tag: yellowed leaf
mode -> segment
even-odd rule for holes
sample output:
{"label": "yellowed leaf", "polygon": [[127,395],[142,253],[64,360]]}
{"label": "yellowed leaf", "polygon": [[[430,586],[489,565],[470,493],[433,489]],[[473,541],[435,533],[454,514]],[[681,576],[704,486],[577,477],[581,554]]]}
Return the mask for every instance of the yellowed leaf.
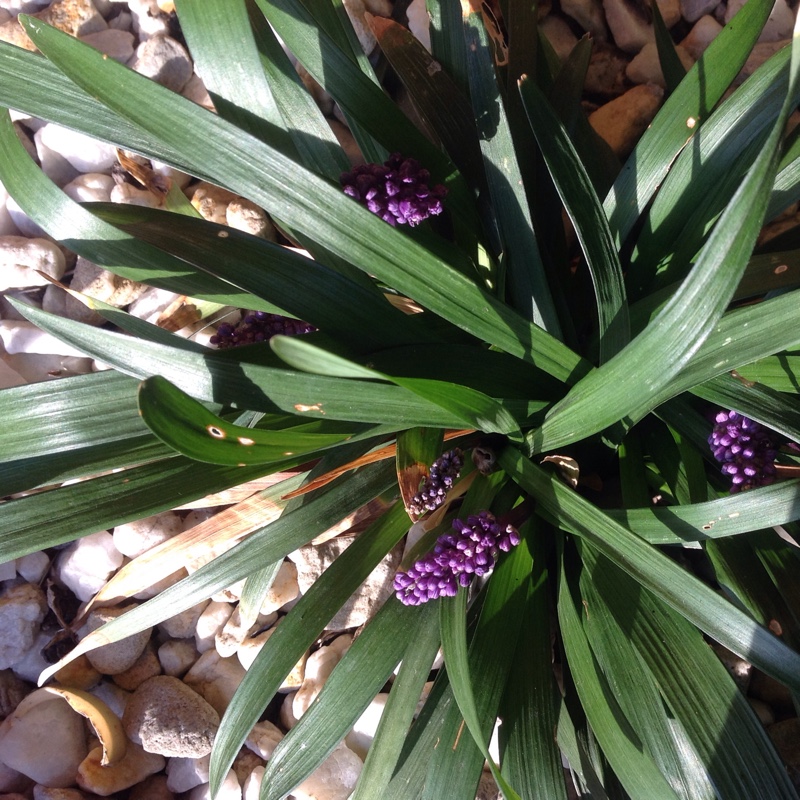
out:
{"label": "yellowed leaf", "polygon": [[103,751],[101,765],[106,766],[120,761],[126,754],[128,741],[123,729],[121,722],[105,702],[83,690],[63,687],[50,686],[45,687],[42,691],[62,697],[74,711],[88,719],[94,730],[100,742]]}

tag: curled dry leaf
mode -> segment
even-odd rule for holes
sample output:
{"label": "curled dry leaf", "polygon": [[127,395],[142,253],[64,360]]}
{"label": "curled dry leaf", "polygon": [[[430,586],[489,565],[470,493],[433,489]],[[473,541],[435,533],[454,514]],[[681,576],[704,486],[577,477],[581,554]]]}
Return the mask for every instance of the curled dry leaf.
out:
{"label": "curled dry leaf", "polygon": [[45,687],[42,691],[48,694],[62,697],[74,711],[86,718],[90,722],[101,745],[103,752],[101,763],[104,767],[120,761],[125,755],[127,750],[127,738],[122,727],[122,723],[105,702],[83,690],[60,687]]}

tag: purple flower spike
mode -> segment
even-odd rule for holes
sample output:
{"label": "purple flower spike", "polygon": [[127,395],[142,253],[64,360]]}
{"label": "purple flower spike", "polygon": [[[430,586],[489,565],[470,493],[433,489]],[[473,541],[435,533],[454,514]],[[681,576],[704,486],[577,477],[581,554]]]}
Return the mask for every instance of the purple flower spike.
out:
{"label": "purple flower spike", "polygon": [[242,321],[235,326],[223,322],[218,327],[217,333],[209,339],[211,343],[221,349],[225,349],[258,342],[267,341],[273,336],[278,334],[289,335],[298,335],[312,332],[317,329],[309,323],[276,314],[272,314],[262,311],[255,311],[247,314]]}
{"label": "purple flower spike", "polygon": [[507,551],[520,542],[519,532],[510,525],[503,526],[489,511],[482,511],[475,515],[468,516],[466,523],[457,519],[453,521],[453,533],[441,534],[433,551],[419,560],[406,572],[398,572],[394,579],[394,589],[399,600],[406,605],[417,605],[442,596],[454,596],[459,586],[468,587],[474,576],[482,576],[492,570],[501,550]]}
{"label": "purple flower spike", "polygon": [[409,512],[416,517],[420,517],[427,512],[435,510],[443,503],[448,490],[452,487],[454,480],[459,477],[463,464],[463,453],[458,447],[441,455],[431,466],[429,476],[412,499],[409,506]]}
{"label": "purple flower spike", "polygon": [[441,201],[448,191],[441,185],[429,187],[430,174],[414,158],[404,158],[398,153],[393,153],[383,165],[371,163],[359,166],[339,176],[344,193],[358,201],[372,212],[392,226],[407,224],[415,226],[429,217],[440,214],[443,209]]}
{"label": "purple flower spike", "polygon": [[732,482],[731,493],[771,484],[775,481],[776,471],[774,463],[777,451],[769,431],[759,423],[734,411],[722,411],[716,415],[714,427],[708,441],[715,458],[722,463],[721,472],[731,477]]}

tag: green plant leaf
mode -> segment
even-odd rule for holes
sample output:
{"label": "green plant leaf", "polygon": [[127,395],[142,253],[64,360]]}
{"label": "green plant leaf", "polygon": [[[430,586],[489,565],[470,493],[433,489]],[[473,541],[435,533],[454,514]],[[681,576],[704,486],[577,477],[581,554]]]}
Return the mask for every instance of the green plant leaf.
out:
{"label": "green plant leaf", "polygon": [[[743,694],[736,686],[720,661],[696,630],[671,609],[667,607],[620,570],[585,546],[580,547],[589,574],[582,580],[588,605],[584,627],[589,631],[604,620],[619,629],[619,638],[630,642],[638,657],[656,681],[671,713],[687,739],[684,745],[676,735],[676,747],[689,746],[697,756],[684,762],[685,797],[796,797],[783,765],[777,757],[767,735]],[[615,677],[629,670],[630,658],[614,670]],[[600,642],[599,633],[591,641]]]}
{"label": "green plant leaf", "polygon": [[248,481],[296,464],[287,461],[284,465],[236,467],[203,464],[180,457],[174,457],[44,492],[18,498],[0,505],[0,559],[7,561],[40,550],[70,542],[80,537],[161,512]]}
{"label": "green plant leaf", "polygon": [[606,757],[630,796],[676,800],[677,796],[645,749],[616,701],[609,685],[592,651],[582,624],[581,615],[583,607],[573,598],[562,558],[562,571],[559,585],[558,614],[565,651],[576,688],[590,725],[600,744]]}
{"label": "green plant leaf", "polygon": [[561,755],[553,734],[557,726],[559,693],[552,667],[552,648],[550,638],[550,586],[546,563],[545,530],[540,520],[533,516],[519,529],[532,558],[528,594],[522,614],[521,628],[516,651],[512,659],[511,671],[500,710],[500,738],[503,774],[523,797],[545,797],[551,800],[563,800],[567,798]]}
{"label": "green plant leaf", "polygon": [[800,687],[800,656],[736,608],[720,599],[714,591],[582,498],[511,447],[507,447],[499,455],[499,463],[523,489],[533,495],[539,507],[558,520],[560,525],[579,535],[658,597],[707,634],[791,688]]}
{"label": "green plant leaf", "polygon": [[541,257],[505,108],[505,102],[497,83],[491,46],[481,15],[471,8],[463,17],[470,91],[489,190],[492,199],[496,224],[499,230],[503,255],[506,262],[507,290],[512,305],[523,315],[555,336],[561,339],[560,328]]}
{"label": "green plant leaf", "polygon": [[[199,272],[178,259],[136,240],[98,218],[84,207],[74,201],[53,184],[24,150],[7,113],[0,114],[0,180],[27,214],[52,236],[83,257],[129,280],[143,281],[160,288],[225,304],[268,310],[272,308],[258,298],[210,275]],[[175,221],[176,216],[171,214],[167,218]],[[0,56],[5,54],[0,46]],[[125,126],[118,128],[124,133]]]}
{"label": "green plant leaf", "polygon": [[678,88],[665,103],[635,147],[605,200],[604,205],[617,246],[620,246],[664,179],[676,157],[698,129],[697,122],[702,124],[747,59],[772,9],[772,0],[750,0],[716,37],[688,73]]}
{"label": "green plant leaf", "polygon": [[369,433],[354,426],[319,420],[276,430],[266,430],[235,425],[223,420],[163,377],[155,375],[142,382],[139,389],[138,400],[140,413],[147,426],[164,442],[182,454],[199,461],[237,466],[282,462],[291,457],[303,455],[307,459],[313,453],[349,440],[359,433]]}
{"label": "green plant leaf", "polygon": [[[341,479],[309,499],[304,505],[253,531],[246,539],[151,599],[109,622],[92,635],[83,639],[60,663],[49,668],[40,675],[41,684],[61,667],[101,643],[115,642],[153,626],[194,605],[255,572],[263,565],[274,563],[340,521],[345,516],[388,489],[395,482],[391,465],[379,464],[369,466]],[[194,461],[194,467],[201,466],[208,471],[229,471],[233,468],[199,465]],[[257,468],[240,468],[241,474]],[[147,512],[132,519],[137,519],[154,512]],[[118,504],[120,497],[118,493],[115,497]],[[230,480],[227,487],[236,482]]]}
{"label": "green plant leaf", "polygon": [[246,737],[270,700],[279,689],[283,680],[345,602],[405,533],[411,522],[400,503],[395,506],[364,531],[302,596],[263,646],[241,683],[227,710],[215,742],[210,769],[210,782],[215,788],[220,785]]}
{"label": "green plant leaf", "polygon": [[[653,396],[668,385],[707,337],[725,310],[752,251],[762,222],[775,170],[783,128],[797,80],[793,73],[789,91],[768,140],[704,246],[695,266],[681,287],[647,328],[610,361],[585,377],[550,411],[541,428],[531,436],[530,443],[533,453],[556,448],[585,437],[627,417],[636,419],[657,405]],[[666,351],[662,345],[669,336],[670,346]]]}
{"label": "green plant leaf", "polygon": [[[403,606],[394,598],[390,598],[365,628],[330,675],[318,697],[274,751],[262,780],[261,800],[276,800],[285,796],[321,763],[358,718],[386,681],[410,644],[415,640],[418,626],[425,625],[425,617],[436,612],[435,607],[417,608]],[[306,747],[298,747],[300,741]]]}
{"label": "green plant leaf", "polygon": [[736,410],[766,425],[782,434],[792,441],[800,443],[800,411],[794,398],[789,398],[767,386],[753,385],[727,374],[716,377],[707,383],[693,388],[692,393],[723,408]]}
{"label": "green plant leaf", "polygon": [[[122,371],[144,379],[156,374],[169,375],[172,383],[198,399],[273,413],[279,410],[313,418],[342,419],[358,422],[386,422],[393,431],[409,425],[461,428],[462,420],[436,405],[422,400],[404,388],[364,381],[356,382],[308,374],[236,360],[223,353],[196,354],[160,344],[139,340],[53,316],[32,307],[19,304],[18,308],[39,326]],[[519,408],[520,401],[507,401],[510,408]],[[259,357],[264,348],[255,348]]]}
{"label": "green plant leaf", "polygon": [[482,754],[486,758],[493,775],[504,796],[515,800],[519,800],[519,795],[509,786],[491,757],[484,736],[485,725],[481,724],[472,688],[468,657],[466,630],[466,605],[467,593],[462,588],[454,599],[441,601],[439,605],[442,646],[449,677],[458,706],[462,713],[468,729]]}
{"label": "green plant leaf", "polygon": [[683,544],[745,533],[764,526],[785,524],[800,519],[800,502],[798,498],[798,481],[795,479],[706,502],[684,506],[652,507],[607,510],[607,515],[652,544]]}
{"label": "green plant leaf", "polygon": [[439,647],[440,638],[438,616],[434,613],[430,613],[417,620],[417,632],[413,645],[407,649],[393,684],[374,738],[371,744],[351,800],[366,800],[381,795],[389,783],[400,752],[412,724],[414,715]]}
{"label": "green plant leaf", "polygon": [[[39,47],[71,77],[122,114],[129,115],[159,139],[186,150],[193,163],[182,167],[191,173],[222,184],[271,211],[277,209],[279,218],[298,230],[306,231],[320,244],[462,328],[551,373],[559,379],[573,381],[589,367],[579,357],[537,326],[528,322],[452,268],[354,202],[347,201],[336,188],[208,112],[114,62],[68,36],[37,21],[29,21],[26,28]],[[18,86],[20,96],[25,97],[25,82]],[[94,133],[91,123],[77,126]]]}
{"label": "green plant leaf", "polygon": [[296,337],[274,336],[269,343],[279,357],[295,368],[324,375],[340,377],[389,380],[461,418],[462,424],[490,433],[504,434],[521,442],[522,435],[517,422],[499,402],[483,393],[468,387],[441,381],[417,378],[403,378],[386,375],[326,351]]}
{"label": "green plant leaf", "polygon": [[647,214],[647,221],[640,234],[632,258],[630,281],[631,291],[638,296],[649,287],[657,268],[661,268],[656,286],[682,279],[690,260],[700,248],[712,222],[723,208],[766,138],[787,94],[790,48],[784,48],[762,66],[730,97],[720,105],[703,125],[701,135],[693,138],[676,159]]}
{"label": "green plant leaf", "polygon": [[[175,4],[182,30],[199,73],[204,74],[204,83],[219,115],[290,157],[297,155],[264,73],[248,16],[246,0],[180,0]],[[237,58],[231,58],[231,53],[235,53]]]}
{"label": "green plant leaf", "polygon": [[519,84],[520,95],[531,126],[559,195],[572,222],[593,281],[597,303],[600,347],[600,364],[604,363],[623,349],[630,339],[628,312],[621,263],[601,203],[595,192],[588,174],[570,140],[544,95],[534,82],[523,76]]}

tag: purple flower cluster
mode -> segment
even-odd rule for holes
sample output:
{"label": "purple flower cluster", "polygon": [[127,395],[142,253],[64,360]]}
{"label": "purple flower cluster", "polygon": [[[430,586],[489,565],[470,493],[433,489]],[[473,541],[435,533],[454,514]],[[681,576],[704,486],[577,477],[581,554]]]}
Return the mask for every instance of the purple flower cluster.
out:
{"label": "purple flower cluster", "polygon": [[340,176],[340,181],[345,193],[359,202],[392,226],[406,224],[415,226],[430,216],[440,214],[443,210],[441,201],[448,191],[441,184],[429,188],[430,173],[421,167],[418,161],[412,158],[404,158],[398,153],[393,153],[383,165],[372,163],[358,166]]}
{"label": "purple flower cluster", "polygon": [[409,512],[417,518],[429,511],[433,511],[443,503],[448,490],[452,488],[454,480],[459,477],[464,462],[462,451],[457,447],[440,456],[431,466],[429,476],[412,499],[409,505]]}
{"label": "purple flower cluster", "polygon": [[465,522],[457,519],[453,521],[453,532],[440,535],[433,551],[419,560],[406,572],[398,572],[394,579],[394,589],[399,600],[406,605],[418,605],[442,596],[453,597],[457,592],[459,586],[468,586],[474,576],[484,575],[492,569],[501,551],[507,552],[520,541],[519,533],[513,526],[500,524],[489,511],[482,511],[475,515],[470,515]]}
{"label": "purple flower cluster", "polygon": [[722,411],[716,415],[714,428],[708,440],[715,458],[723,464],[721,471],[732,478],[731,492],[735,493],[747,489],[771,484],[775,480],[776,470],[774,463],[777,451],[768,431],[761,424],[734,411]]}
{"label": "purple flower cluster", "polygon": [[280,315],[268,313],[263,311],[255,311],[247,314],[241,322],[234,326],[229,323],[221,323],[218,327],[217,333],[209,339],[211,343],[221,349],[225,349],[258,342],[267,341],[276,334],[297,335],[313,332],[317,329],[308,323]]}

